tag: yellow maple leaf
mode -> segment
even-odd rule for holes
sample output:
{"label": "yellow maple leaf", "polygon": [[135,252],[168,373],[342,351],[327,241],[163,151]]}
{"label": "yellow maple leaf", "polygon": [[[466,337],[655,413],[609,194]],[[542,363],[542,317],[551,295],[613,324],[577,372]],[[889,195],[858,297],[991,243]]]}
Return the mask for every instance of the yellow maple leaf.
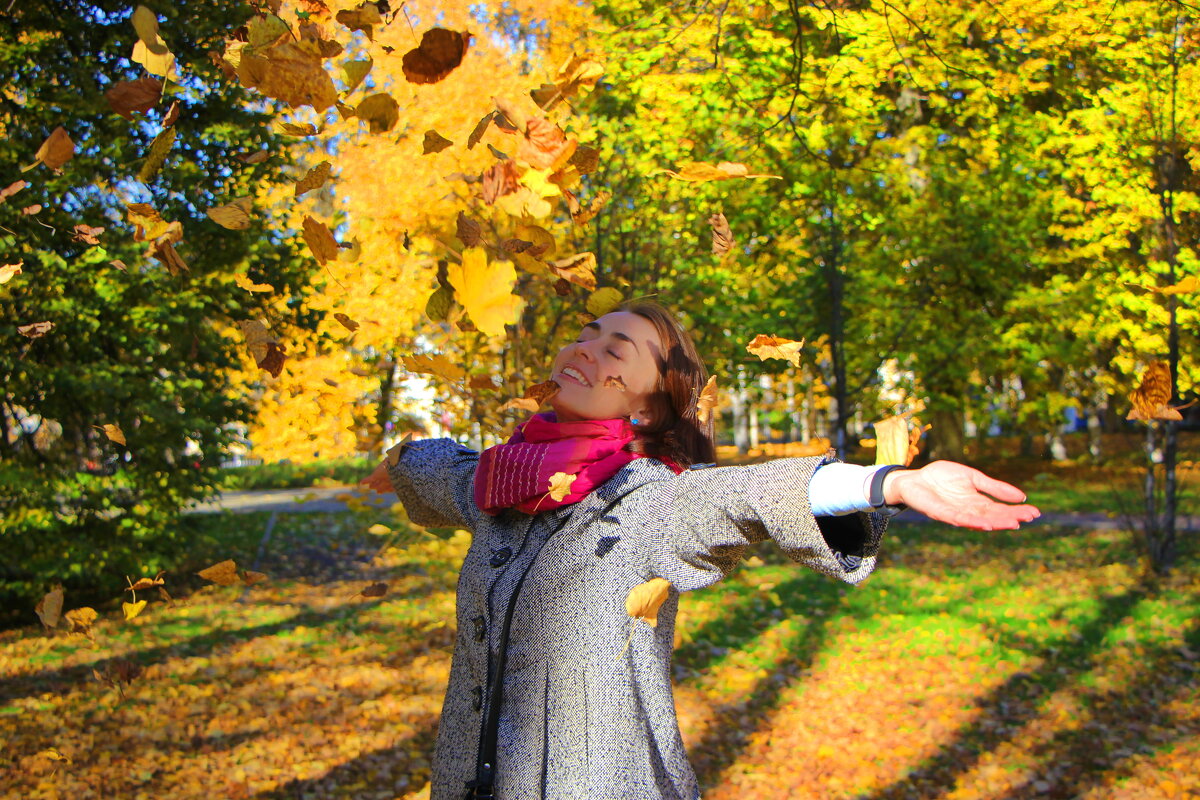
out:
{"label": "yellow maple leaf", "polygon": [[560,502],[571,492],[571,486],[578,476],[562,472],[558,472],[549,477],[549,493],[551,498],[556,502]]}
{"label": "yellow maple leaf", "polygon": [[461,263],[449,264],[448,279],[455,290],[455,297],[465,309],[478,330],[489,336],[503,336],[505,324],[514,322],[523,305],[523,300],[511,293],[516,279],[515,269],[510,262],[498,262],[489,267],[486,252],[482,247],[464,249]]}
{"label": "yellow maple leaf", "polygon": [[801,340],[797,341],[786,339],[773,335],[766,335],[758,334],[747,346],[747,350],[752,354],[757,355],[762,361],[772,357],[790,361],[794,366],[799,367],[800,355],[805,342]]}
{"label": "yellow maple leaf", "polygon": [[457,382],[465,378],[466,374],[465,370],[452,362],[445,356],[441,354],[428,355],[422,354],[402,355],[402,362],[409,371],[417,373],[434,375],[450,382]]}

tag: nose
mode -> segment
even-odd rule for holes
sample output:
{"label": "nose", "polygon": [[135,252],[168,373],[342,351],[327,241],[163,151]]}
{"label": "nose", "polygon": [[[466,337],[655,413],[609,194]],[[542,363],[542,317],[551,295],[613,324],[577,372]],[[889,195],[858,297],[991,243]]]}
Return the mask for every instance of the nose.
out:
{"label": "nose", "polygon": [[590,346],[594,340],[590,341],[576,343],[575,350],[575,354],[584,359],[593,362],[596,360],[594,355],[591,350]]}

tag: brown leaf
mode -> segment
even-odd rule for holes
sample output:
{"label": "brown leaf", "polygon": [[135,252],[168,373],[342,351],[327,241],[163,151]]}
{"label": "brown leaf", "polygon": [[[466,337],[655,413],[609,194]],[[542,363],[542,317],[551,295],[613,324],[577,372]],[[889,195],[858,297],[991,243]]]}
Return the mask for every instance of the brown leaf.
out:
{"label": "brown leaf", "polygon": [[589,174],[595,171],[598,167],[599,151],[598,149],[580,145],[576,149],[567,163],[574,167],[580,175]]}
{"label": "brown leaf", "polygon": [[329,74],[325,71],[320,47],[312,41],[283,39],[280,43],[261,51],[243,52],[237,71],[239,82],[248,89],[256,89],[264,95],[281,101],[293,108],[310,105],[319,113],[337,102],[337,93]]}
{"label": "brown leaf", "polygon": [[383,23],[378,5],[374,2],[362,2],[355,9],[338,11],[335,19],[353,31],[363,31],[368,39],[373,40],[373,26]]}
{"label": "brown leaf", "polygon": [[398,105],[396,100],[386,93],[376,93],[367,97],[359,103],[355,110],[355,114],[358,118],[368,122],[370,133],[385,133],[392,130],[399,120]]}
{"label": "brown leaf", "polygon": [[32,339],[38,338],[48,333],[54,327],[52,322],[44,321],[16,327],[18,333]]}
{"label": "brown leaf", "polygon": [[423,155],[426,155],[440,152],[451,146],[453,142],[439,134],[437,131],[431,129],[425,132],[423,142]]}
{"label": "brown leaf", "polygon": [[237,156],[238,159],[247,164],[258,164],[267,160],[270,156],[270,152],[266,150],[263,150],[252,153],[244,153]]}
{"label": "brown leaf", "polygon": [[96,611],[88,606],[68,611],[64,616],[65,621],[70,624],[70,632],[75,633],[81,633],[87,636],[91,637],[91,628],[99,616]]}
{"label": "brown leaf", "polygon": [[338,251],[337,243],[329,229],[325,224],[307,215],[303,221],[303,237],[311,252],[319,264],[323,266],[328,262],[337,259]]}
{"label": "brown leaf", "polygon": [[568,296],[571,292],[571,283],[567,280],[563,278],[559,278],[555,283],[553,287],[557,296],[563,297]]}
{"label": "brown leaf", "polygon": [[172,127],[177,121],[180,115],[180,105],[178,101],[173,101],[162,121],[162,127],[165,128]]}
{"label": "brown leaf", "polygon": [[236,562],[230,558],[202,570],[196,573],[198,576],[222,586],[230,586],[236,584],[239,580],[237,572]]}
{"label": "brown leaf", "polygon": [[482,225],[466,216],[461,210],[456,217],[456,237],[467,247],[476,247],[482,242]]}
{"label": "brown leaf", "polygon": [[267,580],[268,576],[264,573],[250,570],[242,570],[240,576],[243,583],[248,586],[254,585]]}
{"label": "brown leaf", "polygon": [[627,387],[623,380],[620,376],[607,376],[604,380],[603,385],[608,388],[613,388],[619,391],[623,392],[627,391]]}
{"label": "brown leaf", "polygon": [[571,211],[573,222],[579,225],[584,225],[591,221],[603,208],[611,198],[611,192],[607,191],[599,191],[592,199],[587,209],[574,209]]}
{"label": "brown leaf", "polygon": [[343,313],[335,313],[334,318],[345,328],[352,332],[356,331],[360,327],[358,322],[355,321],[347,315]]}
{"label": "brown leaf", "polygon": [[48,628],[56,628],[60,620],[64,598],[64,591],[61,586],[57,586],[45,594],[35,607],[35,612],[43,624]]}
{"label": "brown leaf", "polygon": [[482,198],[486,204],[491,205],[500,197],[515,192],[519,186],[518,179],[514,163],[509,160],[496,163],[482,174]]}
{"label": "brown leaf", "polygon": [[534,246],[533,242],[527,240],[516,238],[510,238],[505,240],[501,243],[501,247],[504,251],[515,254],[523,253],[529,250]]}
{"label": "brown leaf", "polygon": [[712,235],[712,255],[722,256],[729,252],[735,243],[733,235],[727,220],[723,213],[719,212],[709,218]]}
{"label": "brown leaf", "polygon": [[518,148],[518,157],[537,169],[548,169],[555,170],[567,163],[577,147],[577,141],[566,137],[564,133],[558,126],[542,117],[534,117],[528,121],[524,136]]}
{"label": "brown leaf", "polygon": [[126,591],[140,591],[159,586],[165,585],[165,580],[160,576],[164,573],[160,573],[154,578],[142,577],[136,582],[131,582]]}
{"label": "brown leaf", "polygon": [[418,47],[406,53],[402,59],[402,69],[406,79],[415,84],[429,84],[439,82],[460,65],[468,49],[472,34],[459,32],[440,28],[434,28],[425,32]]}
{"label": "brown leaf", "polygon": [[258,320],[244,320],[237,323],[246,339],[247,346],[251,355],[255,360],[258,366],[276,377],[280,375],[285,359],[286,348],[272,336],[266,326]]}
{"label": "brown leaf", "polygon": [[595,269],[597,264],[595,255],[589,251],[549,263],[548,266],[551,272],[565,280],[580,286],[590,292],[596,289]]}
{"label": "brown leaf", "polygon": [[124,434],[120,427],[116,424],[109,423],[102,426],[94,426],[97,430],[101,430],[109,440],[126,447],[127,442]]}
{"label": "brown leaf", "polygon": [[21,213],[24,215],[29,216],[35,215],[39,213],[43,210],[43,205],[39,204],[32,204],[34,205],[27,206],[21,209]]}
{"label": "brown leaf", "polygon": [[482,390],[489,390],[497,388],[494,377],[490,375],[473,375],[469,377],[468,385],[471,389]]}
{"label": "brown leaf", "polygon": [[320,188],[325,184],[329,177],[332,165],[330,161],[323,161],[310,169],[303,178],[294,185],[294,196],[299,197],[312,190]]}
{"label": "brown leaf", "polygon": [[558,393],[560,387],[554,380],[538,383],[527,388],[522,398],[513,399],[501,406],[500,410],[518,409],[532,412],[536,411]]}
{"label": "brown leaf", "polygon": [[467,144],[468,151],[471,149],[480,142],[488,127],[497,115],[497,111],[488,113],[477,123],[468,137]]}
{"label": "brown leaf", "polygon": [[74,156],[75,144],[63,127],[56,127],[40,147],[35,155],[36,160],[57,171]]}
{"label": "brown leaf", "polygon": [[105,92],[105,97],[113,111],[128,120],[132,121],[134,112],[145,113],[153,109],[161,97],[163,85],[158,78],[147,75],[135,80],[118,82]]}
{"label": "brown leaf", "polygon": [[103,227],[94,227],[83,224],[76,224],[73,229],[72,239],[91,245],[100,245],[98,237],[106,229]]}
{"label": "brown leaf", "polygon": [[1129,397],[1133,407],[1128,416],[1127,420],[1181,420],[1182,416],[1176,408],[1167,405],[1172,393],[1171,372],[1167,361],[1156,360],[1147,366],[1142,375],[1140,384]]}
{"label": "brown leaf", "polygon": [[746,349],[752,354],[756,355],[762,360],[773,358],[787,360],[795,366],[799,367],[804,340],[795,341],[781,338],[774,335],[765,335],[759,334],[748,344]]}
{"label": "brown leaf", "polygon": [[382,597],[386,595],[388,588],[388,584],[383,582],[376,582],[364,588],[360,593],[361,597],[372,598]]}
{"label": "brown leaf", "polygon": [[4,189],[0,191],[0,202],[6,201],[7,199],[23,189],[28,187],[30,185],[23,180],[17,180]]}
{"label": "brown leaf", "polygon": [[659,577],[655,577],[630,589],[625,604],[627,614],[635,619],[642,619],[652,627],[657,627],[657,618],[660,607],[668,599],[671,586],[671,582]]}
{"label": "brown leaf", "polygon": [[707,425],[714,411],[718,406],[719,400],[716,377],[715,375],[709,377],[696,402],[696,416],[701,425]]}

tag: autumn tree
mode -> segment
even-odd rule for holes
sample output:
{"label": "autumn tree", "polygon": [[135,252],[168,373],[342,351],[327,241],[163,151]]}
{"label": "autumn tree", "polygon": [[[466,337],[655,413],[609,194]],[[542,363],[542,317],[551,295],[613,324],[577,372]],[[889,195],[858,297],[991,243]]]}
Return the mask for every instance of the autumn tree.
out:
{"label": "autumn tree", "polygon": [[[201,6],[152,3],[134,15],[133,4],[118,2],[76,4],[42,0],[14,5],[0,19],[0,123],[5,133],[0,149],[8,166],[0,212],[0,318],[8,346],[0,349],[0,539],[3,543],[3,592],[31,597],[53,580],[81,588],[155,570],[185,543],[178,516],[185,505],[211,491],[222,452],[249,418],[250,405],[225,378],[245,344],[236,322],[263,317],[279,331],[314,322],[302,309],[310,262],[256,219],[256,199],[277,179],[286,159],[271,128],[271,109],[221,80],[209,54],[252,13],[242,2],[215,0]],[[285,301],[269,303],[237,283],[269,283]]]}

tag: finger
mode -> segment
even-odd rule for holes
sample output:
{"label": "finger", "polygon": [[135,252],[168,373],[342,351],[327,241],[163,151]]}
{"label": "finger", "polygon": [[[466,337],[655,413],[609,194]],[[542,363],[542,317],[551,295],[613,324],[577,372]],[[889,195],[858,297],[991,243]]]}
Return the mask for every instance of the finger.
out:
{"label": "finger", "polygon": [[981,472],[976,472],[972,477],[975,488],[999,500],[1010,503],[1023,503],[1026,499],[1026,495],[1018,488],[1005,482],[992,478]]}

